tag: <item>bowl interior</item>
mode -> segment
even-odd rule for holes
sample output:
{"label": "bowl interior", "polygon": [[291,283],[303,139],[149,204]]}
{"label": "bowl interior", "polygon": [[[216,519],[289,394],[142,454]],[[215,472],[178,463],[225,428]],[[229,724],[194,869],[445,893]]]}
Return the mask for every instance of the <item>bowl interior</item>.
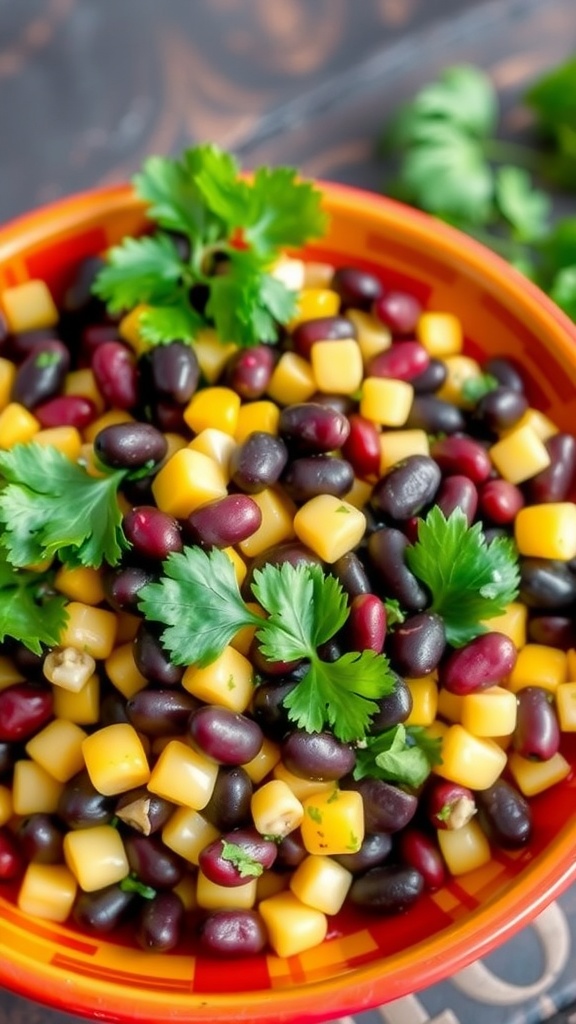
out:
{"label": "bowl interior", "polygon": [[[538,912],[576,876],[573,851],[576,843],[576,780],[574,776],[533,801],[536,837],[529,847],[517,852],[497,852],[487,866],[451,882],[442,890],[425,896],[414,909],[394,920],[345,912],[335,918],[328,939],[322,946],[286,960],[269,954],[224,964],[198,955],[192,944],[173,955],[147,954],[134,949],[122,935],[107,941],[68,927],[29,919],[15,907],[14,893],[5,888],[0,895],[0,984],[65,1010],[112,1021],[314,1021],[338,1016],[394,999],[447,976],[495,947]],[[389,286],[407,287],[424,300],[427,308],[454,312],[464,324],[468,352],[474,356],[509,355],[522,367],[531,401],[569,432],[576,419],[576,329],[535,287],[482,247],[425,216],[394,203],[339,186],[325,186],[332,226],[322,245],[308,248],[308,257],[358,265],[376,271]],[[144,225],[142,206],[122,187],[73,198],[22,219],[0,232],[0,289],[39,276],[48,282],[58,300],[78,260],[101,251]],[[576,743],[568,739],[562,752],[576,765]]]}

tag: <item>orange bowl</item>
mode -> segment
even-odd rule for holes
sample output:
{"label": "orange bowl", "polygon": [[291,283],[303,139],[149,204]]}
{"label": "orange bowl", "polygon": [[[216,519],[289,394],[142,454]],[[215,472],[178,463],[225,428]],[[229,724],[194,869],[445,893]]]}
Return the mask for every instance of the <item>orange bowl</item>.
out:
{"label": "orange bowl", "polygon": [[[576,877],[576,780],[573,776],[532,801],[535,821],[534,840],[522,851],[495,852],[490,864],[453,881],[440,891],[425,895],[414,908],[394,920],[347,911],[335,918],[327,940],[321,946],[285,960],[269,953],[223,964],[182,948],[176,954],[155,955],[136,950],[122,936],[95,938],[70,927],[31,919],[18,910],[10,892],[0,893],[0,983],[10,989],[63,1010],[106,1021],[175,1022],[313,1022],[364,1010],[437,982],[494,949],[535,916]],[[377,196],[322,182],[331,221],[326,239],[305,251],[308,257],[375,270],[387,284],[414,291],[430,309],[453,311],[464,325],[468,353],[477,356],[508,355],[522,367],[530,400],[569,433],[576,421],[576,327],[533,285],[484,247],[427,216]],[[31,278],[45,278],[58,301],[78,260],[105,249],[126,234],[139,232],[145,225],[144,208],[127,186],[76,196],[22,218],[0,231],[0,290]],[[576,743],[568,739],[562,752],[576,766]]]}

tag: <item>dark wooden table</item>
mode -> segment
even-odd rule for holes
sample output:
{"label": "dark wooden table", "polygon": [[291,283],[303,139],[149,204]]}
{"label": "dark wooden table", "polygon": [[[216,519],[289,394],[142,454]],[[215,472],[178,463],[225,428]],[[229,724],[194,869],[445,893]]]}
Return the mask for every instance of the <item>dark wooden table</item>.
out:
{"label": "dark wooden table", "polygon": [[[149,152],[175,152],[194,141],[212,140],[236,151],[247,167],[265,162],[297,164],[308,174],[380,189],[384,170],[374,144],[386,119],[402,100],[448,65],[470,61],[488,70],[498,87],[503,109],[503,133],[510,138],[530,131],[518,98],[533,77],[576,50],[576,0],[160,0],[0,0],[0,221],[68,193],[128,177]],[[556,1004],[571,998],[570,979],[574,977],[574,957],[569,947],[562,975],[551,973],[554,992],[504,1000],[492,999],[474,1014],[469,1004],[454,1006],[456,987],[435,986],[424,1006],[413,1003],[360,1017],[366,1022],[468,1024],[487,1018],[513,1024],[551,1019]],[[65,1024],[76,1019],[40,1007],[7,993],[0,993],[0,1024]],[[528,968],[542,955],[527,934],[498,954],[499,966],[507,964],[513,980],[521,959]],[[576,894],[569,892],[557,913],[576,922]],[[546,921],[554,945],[554,928],[563,931],[553,909]]]}

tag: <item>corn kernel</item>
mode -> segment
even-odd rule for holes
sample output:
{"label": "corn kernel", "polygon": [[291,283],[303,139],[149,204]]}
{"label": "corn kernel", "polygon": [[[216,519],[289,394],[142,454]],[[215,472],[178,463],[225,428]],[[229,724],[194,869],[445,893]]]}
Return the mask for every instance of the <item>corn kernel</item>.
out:
{"label": "corn kernel", "polygon": [[446,829],[438,830],[437,836],[440,849],[451,875],[458,876],[479,868],[488,863],[492,857],[489,842],[478,823],[473,819],[459,829]]}
{"label": "corn kernel", "polygon": [[515,730],[517,715],[517,700],[515,694],[501,687],[495,686],[479,692],[469,694],[462,697],[461,714],[461,725],[474,735],[481,737],[497,737],[510,735]]}
{"label": "corn kernel", "polygon": [[363,417],[383,426],[396,427],[403,426],[408,418],[412,404],[414,393],[413,386],[406,381],[379,377],[366,377],[362,384],[362,391],[359,408],[360,413]]}
{"label": "corn kernel", "polygon": [[457,317],[450,313],[444,312],[429,311],[421,314],[416,327],[416,336],[431,357],[440,358],[459,354],[462,350],[463,344],[463,335],[461,323]]}
{"label": "corn kernel", "polygon": [[240,406],[240,396],[230,388],[214,386],[199,390],[193,396],[183,412],[184,420],[193,432],[197,434],[206,429],[217,429],[232,436],[235,434]]}
{"label": "corn kernel", "polygon": [[517,429],[528,425],[538,437],[544,442],[559,432],[559,428],[543,413],[539,410],[532,408],[528,408],[520,419],[512,426],[506,430],[500,432],[500,437],[506,437]]}
{"label": "corn kernel", "polygon": [[209,428],[200,433],[188,443],[188,448],[199,452],[213,460],[219,467],[226,482],[230,480],[230,462],[232,454],[238,443],[228,434],[220,430]]}
{"label": "corn kernel", "polygon": [[161,753],[154,767],[148,783],[148,790],[172,802],[197,810],[202,810],[208,803],[212,794],[218,772],[218,765],[210,759],[194,750],[179,740],[171,740]]}
{"label": "corn kernel", "polygon": [[540,793],[568,777],[572,769],[570,764],[559,752],[548,760],[539,762],[525,759],[514,751],[510,755],[508,761],[509,770],[517,786],[525,796],[531,797]]}
{"label": "corn kernel", "polygon": [[77,725],[72,722],[56,718],[31,738],[26,745],[26,753],[56,779],[61,782],[66,782],[83,769],[84,761],[82,750],[82,744],[86,737],[86,733]]}
{"label": "corn kernel", "polygon": [[329,856],[310,854],[297,867],[290,881],[290,889],[301,902],[323,912],[328,915],[334,915],[341,909],[353,880],[353,875],[336,861]]}
{"label": "corn kernel", "polygon": [[155,502],[161,510],[177,518],[185,518],[199,506],[217,498],[224,497],[227,492],[226,482],[221,467],[210,458],[199,451],[186,448],[177,451],[156,476],[152,485]]}
{"label": "corn kernel", "polygon": [[421,678],[405,679],[412,697],[412,709],[406,721],[406,725],[427,726],[432,724],[436,718],[438,706],[438,687],[435,673]]}
{"label": "corn kernel", "polygon": [[192,864],[198,866],[200,853],[208,845],[217,839],[220,834],[218,830],[196,810],[186,807],[180,807],[175,810],[162,830],[162,840],[167,847]]}
{"label": "corn kernel", "polygon": [[118,331],[119,335],[134,351],[139,357],[150,348],[150,342],[145,339],[142,334],[141,323],[142,314],[146,312],[149,307],[143,304],[139,304],[123,317],[118,326]]}
{"label": "corn kernel", "polygon": [[272,401],[262,400],[245,403],[241,405],[238,415],[235,437],[236,443],[242,444],[252,432],[260,431],[274,435],[278,435],[278,428],[280,413],[278,405]]}
{"label": "corn kernel", "polygon": [[66,719],[79,725],[87,725],[94,724],[98,721],[100,713],[100,681],[98,675],[93,674],[82,688],[76,692],[70,691],[58,686],[53,686],[53,705],[54,713],[57,718]]}
{"label": "corn kernel", "polygon": [[211,385],[219,378],[231,356],[237,351],[237,346],[233,343],[223,343],[212,328],[199,330],[194,340],[194,349],[203,378]]}
{"label": "corn kernel", "polygon": [[86,738],[82,748],[87,771],[93,786],[105,796],[112,796],[146,784],[151,776],[145,751],[140,738],[135,729],[128,723],[119,723],[103,727]]}
{"label": "corn kernel", "polygon": [[232,886],[224,886],[213,882],[205,876],[203,872],[198,870],[196,896],[198,906],[206,910],[231,909],[250,909],[256,904],[257,878],[251,878],[242,885]]}
{"label": "corn kernel", "polygon": [[336,787],[330,792],[317,793],[303,800],[304,817],[301,824],[301,834],[303,843],[307,851],[312,854],[337,855],[357,852],[361,847],[364,837],[364,821],[363,802],[360,793],[353,791],[340,790]]}
{"label": "corn kernel", "polygon": [[254,692],[254,674],[251,662],[229,644],[214,661],[202,668],[192,665],[186,668],[182,681],[183,688],[199,699],[208,703],[216,703],[236,712],[242,712],[248,707]]}
{"label": "corn kernel", "polygon": [[404,459],[414,455],[422,455],[429,456],[430,452],[429,438],[425,431],[420,429],[405,429],[407,430],[384,431],[380,434],[380,475],[383,475],[396,464]]}
{"label": "corn kernel", "polygon": [[280,358],[274,369],[266,392],[272,400],[280,405],[287,405],[308,401],[317,389],[316,379],[309,361],[294,352],[285,352]]}
{"label": "corn kernel", "polygon": [[76,897],[77,889],[77,882],[71,871],[65,865],[29,863],[19,889],[17,904],[22,913],[45,920],[62,923],[69,917]]}
{"label": "corn kernel", "polygon": [[483,790],[492,786],[504,769],[506,762],[506,753],[491,739],[481,738],[473,735],[459,723],[449,727],[443,739],[442,748],[442,763],[434,767],[433,771],[444,778],[475,790]]}
{"label": "corn kernel", "polygon": [[511,602],[502,614],[483,621],[481,623],[489,631],[494,631],[502,633],[512,640],[518,650],[526,644],[528,611],[527,606],[519,602]]}
{"label": "corn kernel", "polygon": [[443,385],[435,392],[436,397],[462,408],[472,408],[475,402],[467,400],[463,391],[465,384],[469,381],[479,380],[482,374],[482,370],[477,360],[465,355],[458,354],[448,356],[443,360],[447,375]]}
{"label": "corn kernel", "polygon": [[515,522],[515,539],[520,555],[568,561],[576,556],[576,505],[572,502],[551,502],[549,503],[527,506],[518,511]]}
{"label": "corn kernel", "polygon": [[130,641],[115,648],[105,661],[104,665],[107,676],[116,688],[125,698],[129,699],[146,686],[148,681],[138,669],[134,660],[134,648]]}
{"label": "corn kernel", "polygon": [[329,289],[315,288],[305,288],[298,294],[296,310],[287,326],[290,331],[303,322],[314,319],[334,316],[338,313],[340,306],[340,297],[338,293]]}
{"label": "corn kernel", "polygon": [[256,531],[238,545],[243,555],[248,558],[254,558],[269,548],[288,540],[294,538],[294,521],[296,510],[295,504],[280,487],[270,487],[250,496],[258,506],[262,517],[260,525]]}
{"label": "corn kernel", "polygon": [[89,828],[77,829],[69,832],[65,835],[63,844],[65,861],[83,891],[90,892],[98,890],[115,883],[119,882],[129,874],[130,868],[122,840],[118,831],[112,825],[100,825]]}
{"label": "corn kernel", "polygon": [[366,520],[363,512],[347,502],[332,495],[315,496],[299,508],[294,518],[294,530],[298,538],[325,561],[331,564],[357,546],[364,535],[366,527]]}
{"label": "corn kernel", "polygon": [[561,731],[564,732],[576,732],[576,682],[567,682],[559,685],[556,691],[556,708]]}
{"label": "corn kernel", "polygon": [[317,389],[323,393],[350,395],[354,394],[361,386],[363,377],[363,365],[361,349],[355,339],[344,339],[333,341],[321,341],[312,345],[310,359]]}
{"label": "corn kernel", "polygon": [[265,736],[262,745],[258,753],[250,761],[243,764],[242,767],[254,784],[260,783],[274,768],[278,763],[280,759],[280,747]]}
{"label": "corn kernel", "polygon": [[16,402],[10,402],[0,413],[0,449],[10,449],[15,445],[31,441],[40,430],[40,423],[25,407]]}
{"label": "corn kernel", "polygon": [[[81,396],[88,399],[93,403],[97,413],[100,415],[104,413],[106,405],[105,401],[98,387],[92,370],[87,368],[71,371],[65,377],[62,391],[63,395]],[[86,427],[83,434],[86,440],[86,437]]]}
{"label": "corn kernel", "polygon": [[0,785],[0,827],[9,822],[13,815],[13,805],[12,792],[9,786]]}
{"label": "corn kernel", "polygon": [[364,364],[367,365],[374,357],[390,348],[392,341],[391,331],[379,320],[366,311],[354,309],[349,309],[346,314],[347,318],[356,327],[356,337],[362,356]]}
{"label": "corn kernel", "polygon": [[67,568],[63,565],[56,574],[54,584],[57,590],[71,600],[79,601],[87,605],[96,605],[106,600],[102,580],[102,574],[100,570],[88,567]]}
{"label": "corn kernel", "polygon": [[530,426],[518,427],[507,436],[501,439],[489,448],[489,455],[497,470],[504,479],[516,485],[529,479],[550,465],[550,456],[543,442]]}
{"label": "corn kernel", "polygon": [[52,813],[56,812],[63,787],[63,784],[59,782],[40,765],[31,760],[19,760],[14,764],[12,790],[14,814],[25,816],[37,813]]}
{"label": "corn kernel", "polygon": [[320,944],[326,937],[328,925],[327,918],[321,911],[306,906],[291,892],[281,892],[261,901],[258,908],[266,927],[270,944],[277,955],[281,957],[292,957]]}
{"label": "corn kernel", "polygon": [[441,687],[438,692],[438,700],[437,713],[439,717],[446,720],[451,723],[461,723],[462,703],[463,697],[453,693]]}
{"label": "corn kernel", "polygon": [[544,645],[527,643],[518,653],[516,663],[507,680],[507,686],[514,693],[528,686],[537,686],[554,693],[559,685],[567,680],[567,657],[564,651]]}
{"label": "corn kernel", "polygon": [[60,315],[47,285],[43,280],[32,279],[4,289],[0,296],[2,308],[9,328],[12,332],[18,333],[56,326]]}
{"label": "corn kernel", "polygon": [[38,431],[34,436],[34,442],[45,447],[52,447],[57,449],[61,453],[74,462],[78,460],[81,454],[82,444],[82,438],[80,433],[74,426],[60,426]]}
{"label": "corn kernel", "polygon": [[274,779],[255,790],[251,798],[251,813],[255,827],[261,834],[283,837],[296,829],[301,824],[304,813],[303,806],[285,782],[279,779]]}
{"label": "corn kernel", "polygon": [[280,759],[273,769],[273,777],[286,783],[296,798],[301,802],[309,796],[317,793],[326,792],[332,792],[334,788],[334,784],[333,780],[325,780],[311,779],[296,775],[289,770]]}
{"label": "corn kernel", "polygon": [[2,410],[9,404],[16,373],[16,365],[9,360],[0,356],[0,410]]}
{"label": "corn kernel", "polygon": [[99,608],[80,602],[72,601],[67,606],[68,619],[61,636],[60,642],[62,647],[72,647],[84,652],[96,659],[106,659],[112,651],[116,636],[117,621],[114,613],[105,609]]}
{"label": "corn kernel", "polygon": [[134,422],[134,417],[129,414],[126,410],[116,409],[111,409],[100,416],[89,424],[84,430],[84,440],[90,443],[93,443],[97,435],[104,429],[111,426]]}

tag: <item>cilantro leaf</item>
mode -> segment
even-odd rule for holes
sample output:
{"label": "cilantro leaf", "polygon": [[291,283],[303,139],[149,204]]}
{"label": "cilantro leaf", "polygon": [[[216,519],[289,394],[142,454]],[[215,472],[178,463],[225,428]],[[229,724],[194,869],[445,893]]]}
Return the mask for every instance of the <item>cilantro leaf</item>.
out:
{"label": "cilantro leaf", "polygon": [[475,405],[484,396],[497,389],[500,385],[499,381],[493,375],[486,373],[482,373],[477,376],[468,378],[463,382],[461,390],[463,398],[467,401]]}
{"label": "cilantro leaf", "polygon": [[325,576],[320,565],[294,567],[285,562],[282,566],[267,566],[265,570],[256,570],[254,574],[253,593],[262,606],[273,613],[268,621],[260,624],[258,635],[264,655],[271,658],[289,661],[302,657],[302,649],[315,648],[329,639],[342,627],[348,616],[346,595],[334,576]]}
{"label": "cilantro leaf", "polygon": [[55,448],[42,446],[32,443],[17,445],[7,451],[0,452],[0,471],[7,483],[0,493],[0,521],[4,526],[2,541],[12,565],[21,567],[38,563],[57,555],[62,563],[69,566],[88,566],[97,568],[105,561],[111,565],[116,565],[122,554],[129,546],[121,527],[122,515],[117,499],[118,488],[125,474],[122,470],[100,477],[92,477],[78,464],[73,462]]}
{"label": "cilantro leaf", "polygon": [[140,881],[135,874],[131,874],[122,879],[119,885],[120,889],[124,892],[137,894],[143,898],[149,900],[153,900],[157,894],[157,890],[150,886]]}
{"label": "cilantro leaf", "polygon": [[128,237],[107,252],[107,265],[100,272],[94,284],[94,293],[107,304],[111,313],[120,313],[142,303],[156,303],[173,302],[178,294],[178,286],[185,269],[173,241],[166,235],[160,233],[153,237],[146,236],[138,239]]}
{"label": "cilantro leaf", "polygon": [[507,606],[517,596],[519,581],[518,559],[514,543],[508,538],[496,538],[491,544],[487,545],[480,522],[469,528],[466,516],[461,509],[455,509],[447,519],[438,506],[434,506],[419,526],[417,543],[406,548],[406,558],[409,568],[428,588],[433,596],[430,609],[443,617],[448,642],[458,648],[487,630],[480,621],[502,614]]}
{"label": "cilantro leaf", "polygon": [[550,296],[572,319],[576,321],[576,264],[561,269],[557,272],[552,281],[549,291]]}
{"label": "cilantro leaf", "polygon": [[415,113],[422,116],[448,120],[469,134],[480,138],[488,136],[495,130],[498,113],[498,104],[496,91],[489,77],[480,69],[471,65],[460,65],[444,69],[438,80],[422,89],[413,105]]}
{"label": "cilantro leaf", "polygon": [[429,776],[433,764],[438,763],[438,751],[430,747],[430,741],[421,743],[417,734],[412,733],[401,723],[373,737],[368,737],[365,746],[358,749],[356,755],[356,763],[353,774],[356,781],[368,776],[406,785],[412,788],[419,788]]}
{"label": "cilantro leaf", "polygon": [[392,628],[395,625],[403,623],[406,617],[405,613],[396,599],[386,597],[384,601],[386,613],[386,624],[388,629]]}
{"label": "cilantro leaf", "polygon": [[147,306],[142,312],[139,319],[139,326],[141,334],[146,340],[155,345],[168,344],[176,340],[188,342],[193,340],[204,325],[203,319],[191,306],[189,302],[184,301],[181,297],[172,303],[161,306]]}
{"label": "cilantro leaf", "polygon": [[263,621],[248,609],[240,594],[233,566],[227,555],[217,548],[208,553],[197,547],[185,547],[182,553],[171,553],[163,563],[164,574],[159,582],[145,585],[140,592],[139,608],[148,619],[162,623],[167,627],[162,634],[162,643],[170,653],[174,663],[180,665],[196,664],[201,667],[215,660],[240,628]]}
{"label": "cilantro leaf", "polygon": [[262,874],[264,869],[262,864],[251,856],[243,846],[222,839],[222,850],[221,855],[223,859],[233,864],[237,869],[240,877],[258,877]]}
{"label": "cilantro leaf", "polygon": [[224,228],[223,220],[206,203],[196,180],[206,162],[214,167],[214,157],[219,153],[225,162],[228,156],[212,145],[201,145],[184,151],[179,159],[151,155],[144,163],[141,171],[134,176],[133,183],[137,194],[149,203],[148,216],[165,228],[183,233],[188,236],[209,243],[220,237]]}
{"label": "cilantro leaf", "polygon": [[495,182],[495,197],[499,210],[512,227],[515,237],[521,241],[530,242],[542,238],[547,230],[551,204],[549,196],[541,190],[534,187],[530,176],[525,169],[513,166],[503,166],[497,170]]}
{"label": "cilantro leaf", "polygon": [[239,173],[238,163],[231,154],[226,153],[213,146],[208,146],[203,148],[201,166],[195,175],[195,182],[202,197],[208,208],[228,225],[244,226],[249,216],[252,190],[249,184],[238,177]]}
{"label": "cilantro leaf", "polygon": [[51,590],[54,573],[40,573],[16,569],[7,561],[5,548],[0,547],[0,643],[8,636],[23,643],[29,650],[38,655],[42,655],[42,646],[51,647],[58,645],[60,636],[66,624],[68,617],[66,611],[67,599],[62,595],[56,595]]}
{"label": "cilantro leaf", "polygon": [[525,102],[537,113],[539,125],[547,134],[558,138],[558,134],[564,126],[573,126],[576,122],[576,56],[570,59],[544,75],[525,93]]}
{"label": "cilantro leaf", "polygon": [[302,246],[309,237],[320,237],[325,233],[327,222],[326,214],[321,210],[321,192],[309,182],[296,180],[296,171],[290,167],[270,168],[262,167],[255,172],[252,189],[250,222],[245,225],[244,237],[259,253],[271,255],[283,246]]}
{"label": "cilantro leaf", "polygon": [[252,253],[245,250],[230,250],[228,254],[231,268],[229,273],[217,275],[211,279],[210,294],[206,307],[206,313],[214,322],[218,334],[223,341],[234,342],[247,347],[263,342],[275,341],[278,334],[278,323],[286,322],[294,312],[296,304],[296,294],[287,289],[285,285],[263,270],[261,260]]}

